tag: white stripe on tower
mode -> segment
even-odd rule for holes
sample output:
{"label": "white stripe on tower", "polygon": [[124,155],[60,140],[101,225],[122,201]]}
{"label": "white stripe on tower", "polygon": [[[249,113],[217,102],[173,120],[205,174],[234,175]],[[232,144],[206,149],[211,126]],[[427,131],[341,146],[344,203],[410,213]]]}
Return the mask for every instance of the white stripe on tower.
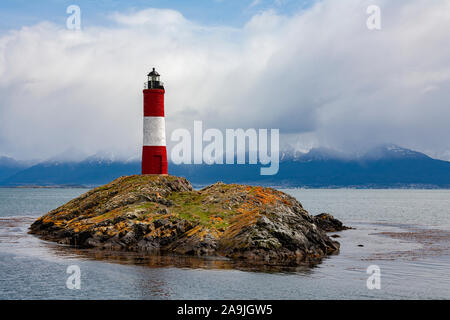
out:
{"label": "white stripe on tower", "polygon": [[144,117],[144,137],[143,146],[166,146],[165,129],[165,121],[164,117]]}

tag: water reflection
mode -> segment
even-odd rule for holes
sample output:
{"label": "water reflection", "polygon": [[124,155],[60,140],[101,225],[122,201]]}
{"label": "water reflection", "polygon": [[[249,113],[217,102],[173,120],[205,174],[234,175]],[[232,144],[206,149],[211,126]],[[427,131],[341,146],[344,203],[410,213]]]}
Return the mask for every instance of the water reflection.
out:
{"label": "water reflection", "polygon": [[242,261],[236,261],[219,257],[198,257],[164,254],[154,254],[134,252],[115,251],[109,250],[85,249],[76,248],[68,246],[58,245],[52,243],[46,242],[47,247],[52,250],[55,255],[62,256],[71,256],[75,255],[81,258],[92,260],[103,261],[122,264],[144,266],[152,268],[179,268],[202,269],[215,269],[224,270],[235,269],[245,271],[276,273],[303,273],[307,274],[311,272],[311,269],[320,264],[320,261],[297,266],[275,265],[266,265],[261,263]]}
{"label": "water reflection", "polygon": [[259,262],[237,261],[219,257],[197,257],[166,254],[157,254],[95,249],[84,249],[42,240],[32,235],[27,234],[28,227],[33,222],[35,218],[25,217],[15,217],[13,218],[0,218],[0,243],[6,241],[8,245],[14,245],[21,249],[28,247],[33,248],[39,247],[43,253],[58,257],[102,261],[127,265],[137,265],[152,268],[176,268],[228,270],[233,269],[244,271],[262,272],[271,273],[299,273],[308,274],[312,272],[310,270],[322,262],[319,260],[301,265],[269,265]]}

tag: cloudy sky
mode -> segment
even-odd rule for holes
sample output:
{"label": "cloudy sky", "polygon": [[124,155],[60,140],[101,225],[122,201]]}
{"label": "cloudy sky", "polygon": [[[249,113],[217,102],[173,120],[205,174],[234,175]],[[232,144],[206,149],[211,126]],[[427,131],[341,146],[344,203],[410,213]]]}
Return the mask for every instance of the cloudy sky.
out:
{"label": "cloudy sky", "polygon": [[[32,1],[3,0],[0,4],[0,154],[20,159],[47,159],[57,155],[72,158],[107,152],[123,158],[133,157],[139,153],[142,137],[142,89],[146,73],[155,65],[166,84],[166,108],[167,136],[176,128],[192,128],[194,120],[202,120],[206,128],[280,128],[282,147],[303,150],[320,146],[355,152],[383,143],[391,143],[421,151],[438,158],[450,160],[450,0],[342,0],[303,1],[295,0],[247,0],[141,1],[58,1],[54,0]],[[66,9],[72,3],[81,7],[81,31],[68,30]],[[381,7],[381,30],[369,30],[366,25],[368,5]]]}

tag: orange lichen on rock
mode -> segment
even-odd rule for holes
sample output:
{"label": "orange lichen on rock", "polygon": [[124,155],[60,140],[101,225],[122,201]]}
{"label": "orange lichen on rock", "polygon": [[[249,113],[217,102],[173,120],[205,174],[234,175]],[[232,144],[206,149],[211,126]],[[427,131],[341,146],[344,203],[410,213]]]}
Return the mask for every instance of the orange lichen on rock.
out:
{"label": "orange lichen on rock", "polygon": [[275,204],[277,200],[278,201],[280,200],[280,196],[279,198],[273,191],[275,190],[268,188],[258,187],[254,187],[252,191],[253,194],[257,201],[258,201],[265,205],[270,204]]}

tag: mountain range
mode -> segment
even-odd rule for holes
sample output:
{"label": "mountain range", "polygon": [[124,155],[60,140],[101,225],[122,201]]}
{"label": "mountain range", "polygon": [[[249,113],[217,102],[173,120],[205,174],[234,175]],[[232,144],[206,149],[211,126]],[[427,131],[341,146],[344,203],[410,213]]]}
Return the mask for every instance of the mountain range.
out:
{"label": "mountain range", "polygon": [[[450,188],[450,162],[432,158],[422,153],[393,145],[382,145],[369,150],[362,155],[348,154],[325,148],[312,149],[307,153],[287,151],[280,154],[280,168],[278,174],[273,176],[260,176],[260,165],[176,165],[169,162],[169,174],[185,177],[196,186],[202,186],[216,182],[258,184],[282,187],[337,188],[341,187],[366,188]],[[105,184],[120,176],[140,173],[140,162],[136,160],[126,161],[112,160],[96,157],[90,157],[81,161],[58,161],[54,160],[31,164],[0,156],[0,186],[6,187],[29,186],[95,186]]]}

